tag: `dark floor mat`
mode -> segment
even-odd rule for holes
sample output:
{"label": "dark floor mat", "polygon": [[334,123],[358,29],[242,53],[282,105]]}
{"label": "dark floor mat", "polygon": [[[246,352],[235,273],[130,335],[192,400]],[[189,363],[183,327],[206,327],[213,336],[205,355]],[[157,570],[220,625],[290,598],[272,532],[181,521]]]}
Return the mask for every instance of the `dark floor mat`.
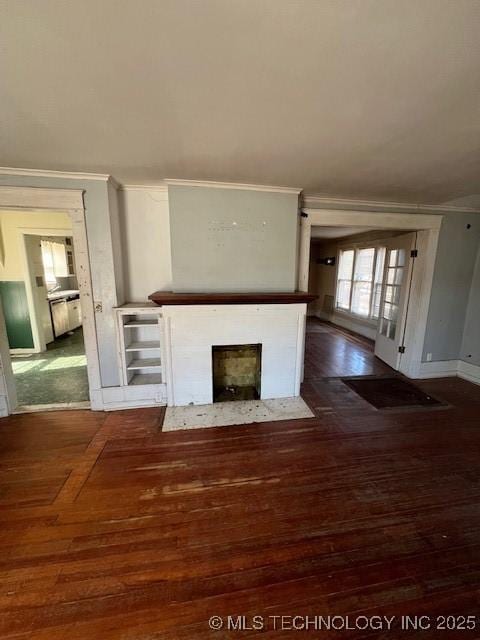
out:
{"label": "dark floor mat", "polygon": [[418,407],[441,406],[443,403],[424,392],[414,385],[400,378],[394,377],[372,377],[368,378],[342,378],[342,381],[368,402],[378,409],[382,409],[402,407]]}

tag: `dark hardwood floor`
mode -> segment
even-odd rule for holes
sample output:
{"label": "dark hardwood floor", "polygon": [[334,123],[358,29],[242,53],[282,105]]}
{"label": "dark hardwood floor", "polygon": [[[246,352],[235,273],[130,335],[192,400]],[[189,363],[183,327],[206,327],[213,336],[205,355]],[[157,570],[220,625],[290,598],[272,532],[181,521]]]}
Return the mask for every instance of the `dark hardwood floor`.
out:
{"label": "dark hardwood floor", "polygon": [[[175,640],[248,637],[273,638],[480,638],[480,388],[457,378],[420,381],[419,386],[450,404],[444,409],[382,412],[374,409],[334,376],[391,372],[373,356],[368,342],[316,322],[309,326],[303,396],[317,415],[313,419],[168,433],[161,433],[162,409],[143,409],[106,414],[81,411],[20,415],[0,420],[0,638],[74,640]],[[348,616],[351,627],[364,615],[396,616],[391,630],[303,631],[288,630],[289,624],[267,616]],[[265,630],[209,630],[208,619],[212,616],[245,615],[245,626],[252,626],[252,615],[264,616]],[[476,615],[476,631],[437,631],[435,615]],[[417,634],[399,629],[401,615],[430,616],[431,628]]]}

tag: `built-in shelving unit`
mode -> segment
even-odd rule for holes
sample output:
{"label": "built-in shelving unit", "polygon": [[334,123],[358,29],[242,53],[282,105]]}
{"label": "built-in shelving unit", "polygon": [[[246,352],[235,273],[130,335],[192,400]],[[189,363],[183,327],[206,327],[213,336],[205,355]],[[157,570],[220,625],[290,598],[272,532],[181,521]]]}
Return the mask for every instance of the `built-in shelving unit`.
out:
{"label": "built-in shelving unit", "polygon": [[144,307],[128,304],[116,309],[117,318],[119,353],[119,359],[122,371],[123,382],[124,386],[155,385],[163,384],[162,366],[163,360],[163,342],[162,335],[163,329],[161,309],[153,304]]}

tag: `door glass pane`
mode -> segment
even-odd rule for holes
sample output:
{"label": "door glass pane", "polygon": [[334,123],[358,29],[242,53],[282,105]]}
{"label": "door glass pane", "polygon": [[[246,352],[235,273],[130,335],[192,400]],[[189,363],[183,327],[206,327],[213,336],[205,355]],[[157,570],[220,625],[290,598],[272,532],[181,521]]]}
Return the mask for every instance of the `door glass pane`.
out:
{"label": "door glass pane", "polygon": [[396,270],[395,274],[395,278],[394,281],[396,285],[401,285],[403,280],[403,276],[404,268],[402,267],[398,267]]}
{"label": "door glass pane", "polygon": [[382,286],[384,271],[385,255],[386,251],[385,247],[378,247],[377,251],[374,280],[374,287],[372,299],[372,305],[371,314],[373,318],[378,318],[380,306]]}
{"label": "door glass pane", "polygon": [[375,284],[373,300],[372,311],[372,317],[374,318],[378,318],[379,314],[381,297],[382,287],[382,283],[377,283],[379,284]]}
{"label": "door glass pane", "polygon": [[393,340],[395,339],[396,329],[396,322],[393,322],[393,321],[389,323],[389,328],[388,337]]}
{"label": "door glass pane", "polygon": [[377,258],[375,270],[375,276],[374,280],[375,284],[381,283],[383,279],[384,266],[385,260],[385,251],[386,253],[385,247],[381,247],[377,249]]}
{"label": "door glass pane", "polygon": [[404,249],[400,249],[398,250],[397,261],[397,265],[403,267],[405,264],[405,251]]}
{"label": "door glass pane", "polygon": [[387,284],[394,284],[395,280],[395,268],[391,268],[389,267],[387,271]]}
{"label": "door glass pane", "polygon": [[390,295],[388,301],[396,305],[400,304],[399,303],[400,293],[400,287],[395,285],[390,287],[389,286],[390,291]]}
{"label": "door glass pane", "polygon": [[389,263],[388,263],[390,267],[395,266],[396,267],[398,250],[394,249],[392,250],[390,250],[389,259]]}

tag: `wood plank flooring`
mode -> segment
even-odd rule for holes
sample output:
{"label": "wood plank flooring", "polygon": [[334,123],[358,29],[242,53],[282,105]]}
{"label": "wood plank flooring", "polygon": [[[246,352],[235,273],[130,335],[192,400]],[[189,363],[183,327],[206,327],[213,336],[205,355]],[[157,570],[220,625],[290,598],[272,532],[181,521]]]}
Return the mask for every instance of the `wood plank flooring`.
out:
{"label": "wood plank flooring", "polygon": [[[306,377],[302,394],[317,416],[311,419],[183,432],[161,433],[163,410],[145,409],[106,414],[80,411],[19,415],[0,421],[0,638],[41,640],[157,640],[252,637],[269,638],[480,638],[480,388],[457,378],[422,381],[420,387],[449,403],[449,407],[431,410],[381,412],[374,409],[334,376],[391,372],[372,355],[370,343],[317,323],[310,325],[307,340]],[[397,616],[392,630],[296,631],[274,629],[271,616],[306,616]],[[476,615],[477,631],[439,631],[432,627],[418,635],[395,626],[401,615],[441,615]],[[264,630],[210,631],[207,620],[212,616],[244,615],[248,627],[253,615],[265,616]]]}

